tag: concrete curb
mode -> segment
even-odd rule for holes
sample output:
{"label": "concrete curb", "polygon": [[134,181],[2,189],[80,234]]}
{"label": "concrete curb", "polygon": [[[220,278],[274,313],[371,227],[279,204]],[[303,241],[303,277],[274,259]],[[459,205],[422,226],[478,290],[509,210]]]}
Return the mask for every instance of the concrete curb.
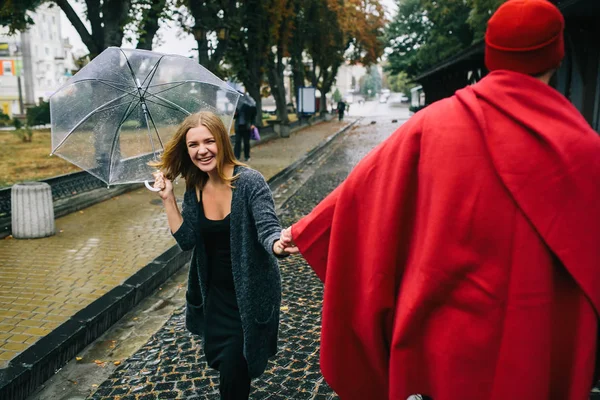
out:
{"label": "concrete curb", "polygon": [[[177,271],[189,262],[192,252],[183,252],[175,245],[142,268],[122,284],[116,287],[78,312],[65,322],[13,359],[6,368],[0,370],[0,400],[23,400],[32,393],[88,345],[98,338],[135,306],[153,292]],[[305,162],[319,153],[337,137],[355,125],[360,120],[358,119],[330,136],[302,157],[269,179],[268,183],[271,188],[275,188],[282,183]]]}

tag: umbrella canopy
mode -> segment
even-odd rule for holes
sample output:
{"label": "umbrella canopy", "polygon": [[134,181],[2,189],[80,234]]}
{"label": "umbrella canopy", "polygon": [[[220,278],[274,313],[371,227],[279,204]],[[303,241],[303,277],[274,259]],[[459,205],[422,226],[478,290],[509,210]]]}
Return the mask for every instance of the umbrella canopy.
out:
{"label": "umbrella canopy", "polygon": [[240,94],[205,68],[192,59],[175,55],[167,55],[149,51],[111,47],[102,52],[50,97],[52,152],[94,175],[108,184],[119,184],[139,182],[152,179],[153,168],[146,165],[153,160],[157,160],[179,124],[190,114],[201,111],[210,111],[220,116],[226,128],[230,129]]}
{"label": "umbrella canopy", "polygon": [[256,106],[256,102],[250,95],[246,93],[247,94],[241,94],[240,98],[239,98],[237,106],[239,108],[244,105],[247,105],[251,107],[255,107]]}

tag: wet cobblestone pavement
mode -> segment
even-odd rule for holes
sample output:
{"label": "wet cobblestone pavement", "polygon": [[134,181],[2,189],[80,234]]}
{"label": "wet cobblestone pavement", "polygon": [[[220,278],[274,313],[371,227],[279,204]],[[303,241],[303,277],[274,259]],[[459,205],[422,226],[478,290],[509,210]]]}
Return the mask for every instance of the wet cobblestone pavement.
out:
{"label": "wet cobblestone pavement", "polygon": [[[338,399],[322,378],[319,368],[320,317],[322,296],[322,284],[303,259],[296,255],[281,262],[283,295],[279,341],[279,352],[270,362],[264,374],[252,382],[251,399]],[[139,351],[117,368],[113,374],[88,398],[92,400],[209,399],[219,399],[218,388],[218,373],[207,367],[200,338],[186,331],[184,309],[179,309],[168,321]],[[283,225],[287,226],[306,214],[345,178],[354,165],[371,149],[395,130],[403,121],[391,124],[389,118],[380,118],[376,126],[370,125],[371,119],[366,120],[346,134],[333,146],[329,156],[320,160],[313,168],[315,172],[281,208],[280,216]]]}

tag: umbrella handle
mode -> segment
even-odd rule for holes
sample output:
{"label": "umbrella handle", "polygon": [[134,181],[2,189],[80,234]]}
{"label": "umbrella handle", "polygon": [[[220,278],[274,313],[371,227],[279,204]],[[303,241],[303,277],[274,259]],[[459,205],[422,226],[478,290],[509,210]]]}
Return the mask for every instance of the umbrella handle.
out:
{"label": "umbrella handle", "polygon": [[155,188],[149,184],[150,183],[146,180],[144,183],[147,189],[153,192],[158,192],[162,190],[158,188]]}

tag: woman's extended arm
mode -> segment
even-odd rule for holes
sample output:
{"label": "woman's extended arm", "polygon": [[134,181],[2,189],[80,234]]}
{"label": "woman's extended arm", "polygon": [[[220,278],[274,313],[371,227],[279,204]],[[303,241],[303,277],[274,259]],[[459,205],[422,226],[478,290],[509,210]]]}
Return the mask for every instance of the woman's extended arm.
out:
{"label": "woman's extended arm", "polygon": [[260,174],[256,171],[256,176],[253,176],[253,180],[249,198],[250,205],[258,235],[259,241],[267,251],[272,253],[277,256],[286,256],[290,254],[285,252],[279,242],[281,231],[281,227],[275,212],[274,201],[269,186]]}

